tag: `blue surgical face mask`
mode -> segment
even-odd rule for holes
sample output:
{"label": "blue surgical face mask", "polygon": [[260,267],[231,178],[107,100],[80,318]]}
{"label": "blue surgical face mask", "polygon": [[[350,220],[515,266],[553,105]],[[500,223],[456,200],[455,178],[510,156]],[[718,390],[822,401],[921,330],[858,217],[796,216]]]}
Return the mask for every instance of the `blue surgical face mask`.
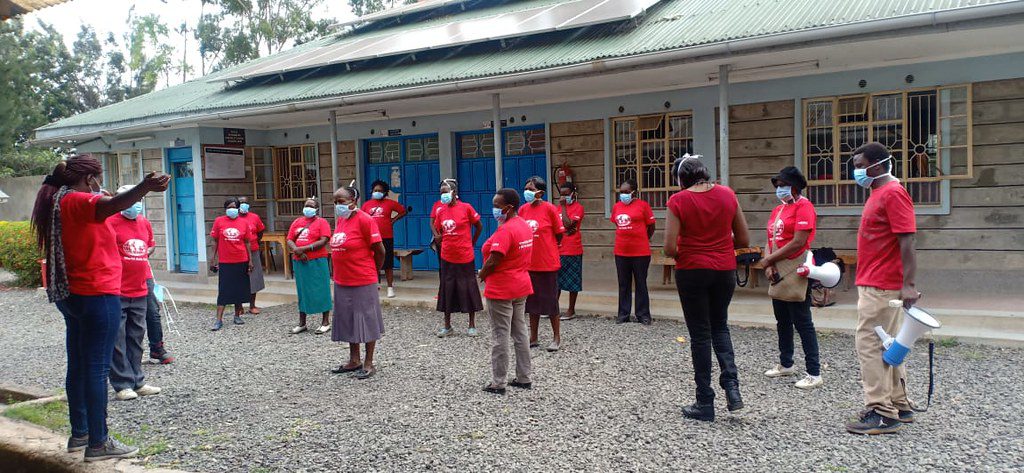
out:
{"label": "blue surgical face mask", "polygon": [[348,219],[352,215],[353,211],[348,204],[335,204],[335,215],[343,219]]}
{"label": "blue surgical face mask", "polygon": [[229,208],[227,209],[226,210],[226,214],[229,218],[234,219],[236,219],[239,215],[239,209],[235,208]]}
{"label": "blue surgical face mask", "polygon": [[784,203],[786,203],[793,200],[792,191],[792,186],[780,186],[776,188],[776,196]]}
{"label": "blue surgical face mask", "polygon": [[891,157],[861,169],[853,169],[853,175],[854,179],[857,184],[864,188],[870,188],[874,180],[887,175],[891,173],[892,166],[890,162],[887,172],[878,176],[872,177],[867,174],[869,169],[891,160]]}
{"label": "blue surgical face mask", "polygon": [[567,205],[571,205],[574,201],[574,198],[570,195],[571,196],[566,196],[565,201]]}
{"label": "blue surgical face mask", "polygon": [[499,208],[492,208],[492,213],[495,219],[500,223],[504,223],[507,217],[504,212],[503,209]]}
{"label": "blue surgical face mask", "polygon": [[126,218],[133,220],[143,213],[143,207],[141,202],[137,202],[127,209],[121,211],[121,214]]}
{"label": "blue surgical face mask", "polygon": [[620,202],[625,203],[623,204],[628,204],[632,201],[633,197],[632,193],[620,193],[619,198]]}
{"label": "blue surgical face mask", "polygon": [[241,214],[246,214],[249,212],[250,208],[250,204],[246,203],[241,203],[239,206],[239,210]]}
{"label": "blue surgical face mask", "polygon": [[454,196],[452,192],[448,192],[446,193],[442,193],[440,197],[441,202],[446,205],[450,204],[453,200]]}
{"label": "blue surgical face mask", "polygon": [[384,194],[385,193],[376,191],[372,193],[372,198],[376,200],[379,200],[384,199]]}
{"label": "blue surgical face mask", "polygon": [[534,191],[528,190],[524,190],[523,194],[525,202],[528,203],[532,203],[536,198],[536,194],[538,194]]}
{"label": "blue surgical face mask", "polygon": [[318,210],[312,207],[304,207],[303,210],[303,215],[308,218],[312,218],[316,216]]}

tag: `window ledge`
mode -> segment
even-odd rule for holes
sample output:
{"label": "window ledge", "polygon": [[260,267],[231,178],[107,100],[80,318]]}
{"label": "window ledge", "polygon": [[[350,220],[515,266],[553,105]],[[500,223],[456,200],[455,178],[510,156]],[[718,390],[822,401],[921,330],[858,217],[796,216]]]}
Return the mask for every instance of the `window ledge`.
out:
{"label": "window ledge", "polygon": [[[829,207],[825,208],[821,207],[814,208],[818,216],[861,216],[864,207],[845,207],[841,208]],[[947,206],[915,206],[915,215],[947,215],[951,213]]]}

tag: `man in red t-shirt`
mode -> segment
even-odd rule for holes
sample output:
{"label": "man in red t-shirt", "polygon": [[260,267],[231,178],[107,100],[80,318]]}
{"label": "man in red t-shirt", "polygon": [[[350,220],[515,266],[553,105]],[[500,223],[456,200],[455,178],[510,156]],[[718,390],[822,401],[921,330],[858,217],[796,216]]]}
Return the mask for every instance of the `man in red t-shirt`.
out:
{"label": "man in red t-shirt", "polygon": [[907,191],[897,179],[891,175],[894,159],[884,145],[873,141],[860,147],[853,152],[854,178],[858,185],[872,190],[864,207],[858,235],[858,268],[856,282],[858,289],[858,324],[855,342],[861,369],[866,409],[858,418],[846,423],[848,432],[860,434],[879,434],[895,432],[905,423],[912,422],[914,414],[905,389],[906,370],[904,366],[893,367],[884,363],[882,342],[873,329],[879,325],[889,333],[897,333],[901,323],[901,309],[889,307],[889,300],[902,300],[903,306],[909,308],[922,296],[916,289],[914,281],[916,269],[915,242],[916,225],[913,203]]}
{"label": "man in red t-shirt", "polygon": [[361,210],[368,214],[377,223],[385,250],[383,268],[387,285],[387,298],[395,298],[393,274],[394,258],[394,224],[407,215],[407,209],[397,201],[389,198],[390,186],[380,179],[372,183],[372,190],[371,199],[364,203]]}
{"label": "man in red t-shirt", "polygon": [[254,212],[250,212],[250,205],[246,196],[238,196],[239,206],[239,215],[238,219],[247,223],[251,226],[255,237],[250,243],[250,258],[253,268],[249,275],[250,281],[251,298],[249,312],[254,315],[259,314],[260,310],[256,305],[256,299],[257,293],[265,288],[264,276],[260,254],[260,247],[263,234],[266,228],[261,218]]}

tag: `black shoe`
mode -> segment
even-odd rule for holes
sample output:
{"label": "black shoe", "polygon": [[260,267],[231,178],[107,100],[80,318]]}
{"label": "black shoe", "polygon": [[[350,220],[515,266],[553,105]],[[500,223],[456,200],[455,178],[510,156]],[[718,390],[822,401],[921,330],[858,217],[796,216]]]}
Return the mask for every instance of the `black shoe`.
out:
{"label": "black shoe", "polygon": [[501,388],[493,387],[492,385],[488,384],[482,390],[482,391],[500,395],[505,395],[506,393],[506,388]]}
{"label": "black shoe", "polygon": [[629,317],[617,317],[615,323],[618,324],[623,324],[631,322]]}
{"label": "black shoe", "polygon": [[744,408],[744,404],[742,400],[738,386],[726,387],[725,392],[727,400],[727,407],[728,411],[733,412],[741,410]]}
{"label": "black shoe", "polygon": [[643,318],[645,319],[640,319],[639,322],[640,323],[645,326],[649,326],[652,325],[652,319],[650,318]]}
{"label": "black shoe", "polygon": [[336,368],[331,369],[331,372],[335,374],[339,374],[352,372],[356,372],[362,370],[363,366],[361,364],[351,367],[347,367],[344,365],[340,365]]}
{"label": "black shoe", "polygon": [[903,423],[896,419],[893,419],[880,415],[872,409],[862,412],[858,419],[852,420],[846,423],[846,428],[848,432],[856,434],[867,435],[873,435],[893,433],[899,431],[902,427]]}
{"label": "black shoe", "polygon": [[898,412],[899,418],[899,422],[907,424],[915,422],[915,411],[911,410],[899,410]]}
{"label": "black shoe", "polygon": [[528,390],[532,389],[532,382],[524,383],[519,382],[517,379],[513,379],[509,384],[508,382],[509,386],[522,389]]}
{"label": "black shoe", "polygon": [[714,421],[715,416],[713,404],[709,403],[705,404],[695,403],[692,405],[683,407],[682,410],[684,417],[696,420],[709,422]]}

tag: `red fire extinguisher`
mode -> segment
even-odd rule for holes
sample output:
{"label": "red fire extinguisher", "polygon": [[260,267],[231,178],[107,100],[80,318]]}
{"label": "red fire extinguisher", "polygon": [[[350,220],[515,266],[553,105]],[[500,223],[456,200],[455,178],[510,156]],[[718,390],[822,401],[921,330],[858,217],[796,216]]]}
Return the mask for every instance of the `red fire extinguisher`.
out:
{"label": "red fire extinguisher", "polygon": [[572,170],[567,163],[563,162],[557,169],[555,173],[555,180],[558,185],[561,186],[567,183],[573,183],[574,181],[573,171]]}

